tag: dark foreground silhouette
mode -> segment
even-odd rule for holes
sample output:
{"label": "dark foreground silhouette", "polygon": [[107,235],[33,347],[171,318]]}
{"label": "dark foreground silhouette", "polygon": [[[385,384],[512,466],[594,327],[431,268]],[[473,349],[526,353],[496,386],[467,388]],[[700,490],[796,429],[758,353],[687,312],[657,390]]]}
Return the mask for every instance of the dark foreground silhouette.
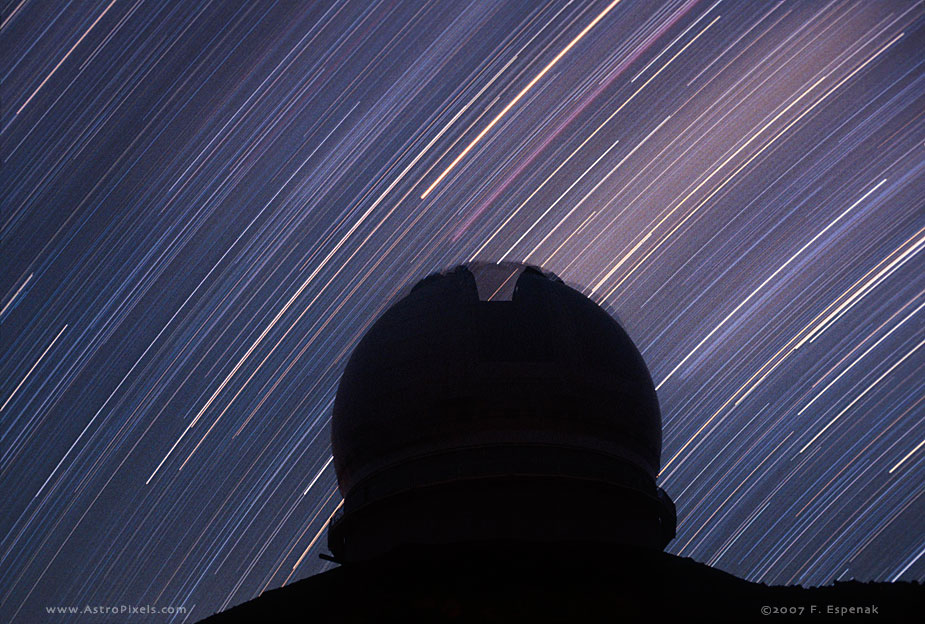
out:
{"label": "dark foreground silhouette", "polygon": [[329,524],[328,547],[339,567],[264,595],[204,621],[214,624],[241,622],[713,622],[838,619],[925,622],[922,588],[916,583],[841,583],[822,588],[772,587],[748,582],[697,562],[662,552],[676,534],[675,506],[667,492],[657,486],[662,438],[660,408],[651,376],[639,352],[617,319],[551,273],[526,265],[474,263],[423,279],[380,317],[354,349],[339,385],[332,416],[332,451],[344,508]]}
{"label": "dark foreground silhouette", "polygon": [[497,548],[468,546],[436,553],[407,550],[380,561],[354,566],[342,566],[278,589],[203,621],[207,624],[278,622],[451,622],[482,623],[505,622],[717,622],[832,621],[921,622],[925,607],[922,587],[916,583],[862,583],[851,581],[818,588],[774,587],[748,582],[692,560],[646,549],[574,544],[575,550],[563,553],[560,548],[539,549],[531,545],[499,544]]}

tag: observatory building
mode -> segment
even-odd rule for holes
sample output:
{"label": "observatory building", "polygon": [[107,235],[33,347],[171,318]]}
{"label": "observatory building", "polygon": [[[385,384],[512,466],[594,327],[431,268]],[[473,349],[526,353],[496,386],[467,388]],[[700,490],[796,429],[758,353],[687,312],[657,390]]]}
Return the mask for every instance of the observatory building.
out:
{"label": "observatory building", "polygon": [[335,399],[332,422],[333,457],[343,504],[328,526],[329,554],[320,557],[342,564],[206,619],[209,624],[276,622],[548,622],[689,621],[736,622],[765,621],[772,606],[782,614],[827,615],[811,608],[875,606],[887,621],[919,621],[923,606],[921,587],[910,584],[844,583],[822,588],[770,587],[746,581],[696,561],[662,552],[675,535],[675,504],[656,484],[661,454],[661,418],[655,390],[644,360],[617,319],[548,271],[518,263],[471,263],[422,279],[387,309],[362,338],[346,365]]}
{"label": "observatory building", "polygon": [[661,450],[661,421],[655,389],[642,357],[620,324],[599,306],[549,272],[519,263],[471,263],[423,279],[381,316],[355,348],[341,380],[333,410],[332,447],[338,482],[344,500],[343,513],[330,524],[329,547],[336,560],[346,563],[372,559],[403,547],[498,541],[628,543],[662,549],[675,535],[674,507],[669,497],[656,486]]}

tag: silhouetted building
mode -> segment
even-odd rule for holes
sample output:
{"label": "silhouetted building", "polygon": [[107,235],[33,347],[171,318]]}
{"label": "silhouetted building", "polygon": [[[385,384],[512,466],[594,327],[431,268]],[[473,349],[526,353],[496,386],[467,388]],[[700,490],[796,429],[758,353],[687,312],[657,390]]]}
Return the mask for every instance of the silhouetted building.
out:
{"label": "silhouetted building", "polygon": [[662,548],[674,537],[674,505],[654,483],[660,466],[661,420],[654,386],[639,352],[620,325],[600,307],[550,273],[522,265],[473,263],[422,280],[374,324],[353,352],[340,383],[332,418],[332,445],[339,486],[344,498],[344,514],[331,525],[329,546],[336,560],[350,562],[371,559],[406,545],[432,545],[507,540],[562,543],[571,541],[636,544]]}
{"label": "silhouetted building", "polygon": [[662,621],[666,618],[706,618],[712,621],[748,621],[765,618],[762,608],[799,610],[813,620],[831,614],[828,607],[874,609],[883,621],[910,617],[923,602],[918,584],[841,584],[828,589],[776,588],[750,583],[691,560],[662,553],[675,534],[675,505],[656,484],[661,452],[661,420],[655,389],[642,357],[620,324],[591,300],[540,268],[512,263],[472,263],[423,279],[379,318],[353,351],[338,388],[332,422],[332,446],[343,508],[329,525],[329,557],[343,565],[210,618],[208,622],[291,621],[422,621],[511,622]]}

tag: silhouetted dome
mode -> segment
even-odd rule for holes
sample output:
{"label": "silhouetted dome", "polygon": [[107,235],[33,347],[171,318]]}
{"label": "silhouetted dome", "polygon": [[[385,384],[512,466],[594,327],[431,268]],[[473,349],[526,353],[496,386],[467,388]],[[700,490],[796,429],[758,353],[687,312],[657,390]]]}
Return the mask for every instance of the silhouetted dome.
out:
{"label": "silhouetted dome", "polygon": [[375,322],[353,352],[341,380],[333,410],[332,439],[334,461],[347,515],[389,497],[452,483],[534,477],[605,484],[635,491],[656,500],[655,478],[659,470],[661,446],[660,412],[653,384],[642,357],[619,323],[592,301],[549,272],[516,263],[472,263],[424,278]]}

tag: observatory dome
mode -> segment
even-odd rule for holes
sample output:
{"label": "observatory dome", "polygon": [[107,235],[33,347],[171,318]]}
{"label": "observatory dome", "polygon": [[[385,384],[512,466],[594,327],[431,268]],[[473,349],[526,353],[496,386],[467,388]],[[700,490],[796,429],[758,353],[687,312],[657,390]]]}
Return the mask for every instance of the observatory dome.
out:
{"label": "observatory dome", "polygon": [[606,485],[657,499],[655,481],[660,465],[661,421],[655,389],[644,360],[620,324],[601,307],[551,273],[532,266],[506,262],[497,264],[472,262],[423,279],[380,316],[357,345],[345,369],[335,399],[332,422],[333,456],[346,517],[387,500],[465,483],[495,483],[534,480]]}

